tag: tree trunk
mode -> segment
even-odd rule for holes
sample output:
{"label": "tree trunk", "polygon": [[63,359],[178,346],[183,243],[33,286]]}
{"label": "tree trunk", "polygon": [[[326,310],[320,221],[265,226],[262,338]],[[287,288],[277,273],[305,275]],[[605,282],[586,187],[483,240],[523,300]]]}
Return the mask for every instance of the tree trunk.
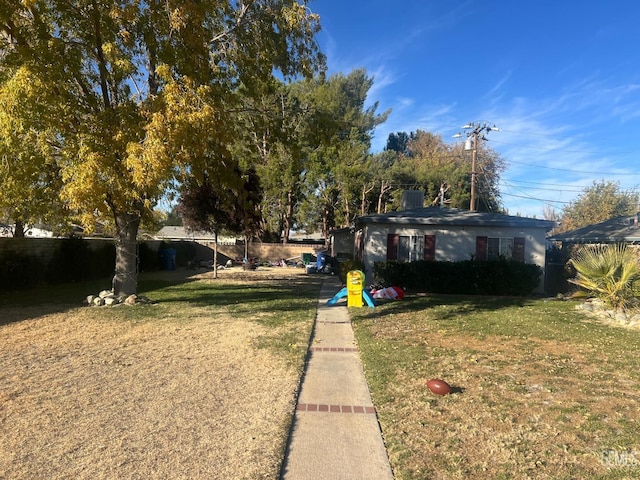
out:
{"label": "tree trunk", "polygon": [[[378,214],[383,213],[383,198],[385,194],[390,188],[391,187],[384,182],[386,181],[382,181],[380,191],[378,195],[378,199],[377,212]],[[386,207],[385,209],[385,214],[386,212]]]}
{"label": "tree trunk", "polygon": [[213,263],[214,279],[218,279],[218,232],[217,229],[214,233],[214,248]]}
{"label": "tree trunk", "polygon": [[329,230],[328,223],[328,219],[329,211],[326,205],[323,209],[322,218],[322,231],[323,237],[325,240],[325,246],[327,246],[329,237],[328,230]]}
{"label": "tree trunk", "polygon": [[345,218],[344,222],[347,227],[350,223],[351,216],[350,209],[349,200],[345,197],[344,201],[345,205]]}
{"label": "tree trunk", "polygon": [[291,226],[293,217],[293,194],[288,191],[287,198],[286,212],[284,220],[283,244],[287,244],[291,230]]}
{"label": "tree trunk", "polygon": [[16,219],[14,228],[13,233],[13,237],[18,238],[24,238],[25,236],[24,225],[22,221]]}
{"label": "tree trunk", "polygon": [[114,215],[116,223],[116,238],[115,243],[116,251],[115,274],[113,278],[113,292],[117,295],[128,296],[137,292],[137,279],[138,275],[137,264],[138,257],[137,240],[137,235],[140,223],[140,216],[136,214],[118,213]]}

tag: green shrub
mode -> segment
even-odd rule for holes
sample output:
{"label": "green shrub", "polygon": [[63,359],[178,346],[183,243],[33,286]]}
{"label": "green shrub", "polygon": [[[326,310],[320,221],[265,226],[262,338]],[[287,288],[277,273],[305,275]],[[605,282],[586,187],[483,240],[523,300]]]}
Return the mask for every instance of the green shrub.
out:
{"label": "green shrub", "polygon": [[91,271],[93,263],[93,255],[87,242],[79,238],[72,237],[60,240],[57,247],[47,265],[45,277],[47,284],[53,284],[70,283],[85,280],[91,277]]}
{"label": "green shrub", "polygon": [[457,294],[504,295],[527,295],[532,293],[539,283],[542,272],[540,266],[507,260],[502,260],[487,262],[477,262],[468,260],[457,262],[438,262],[430,261],[398,262],[394,261],[378,262],[374,264],[374,281],[380,285],[389,286],[394,285],[410,290],[434,293]]}
{"label": "green shrub", "polygon": [[52,285],[66,283],[72,283],[100,278],[106,278],[113,275],[115,266],[115,245],[111,243],[105,243],[95,248],[91,248],[90,241],[75,237],[61,239],[48,264],[45,273],[45,279],[47,283]]}
{"label": "green shrub", "polygon": [[91,251],[91,266],[89,270],[89,278],[102,278],[113,277],[115,270],[115,243],[106,243],[96,249]]}
{"label": "green shrub", "polygon": [[343,284],[346,284],[346,278],[349,271],[357,270],[364,271],[365,267],[363,262],[358,260],[349,259],[339,262],[338,274],[340,279]]}
{"label": "green shrub", "polygon": [[44,266],[42,262],[38,257],[18,253],[10,251],[5,251],[0,258],[0,288],[7,290],[13,290],[31,288],[36,286],[42,282]]}
{"label": "green shrub", "polygon": [[145,243],[139,243],[138,258],[138,268],[140,272],[157,271],[160,267],[159,258],[157,252],[155,251]]}
{"label": "green shrub", "polygon": [[586,246],[574,252],[570,261],[577,272],[575,278],[568,280],[572,283],[582,288],[588,293],[600,299],[614,309],[623,309],[630,306],[637,293],[638,282],[640,278],[640,271],[639,256],[637,250],[627,247],[625,243],[615,245],[602,245]]}

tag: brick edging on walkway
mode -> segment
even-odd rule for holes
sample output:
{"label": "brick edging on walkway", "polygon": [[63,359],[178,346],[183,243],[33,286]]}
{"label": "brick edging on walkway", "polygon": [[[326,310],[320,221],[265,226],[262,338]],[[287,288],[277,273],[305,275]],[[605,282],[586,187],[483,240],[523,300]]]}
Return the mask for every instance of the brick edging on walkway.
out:
{"label": "brick edging on walkway", "polygon": [[339,413],[368,414],[376,414],[375,407],[371,406],[336,405],[318,404],[305,404],[303,403],[296,406],[296,411],[316,412]]}

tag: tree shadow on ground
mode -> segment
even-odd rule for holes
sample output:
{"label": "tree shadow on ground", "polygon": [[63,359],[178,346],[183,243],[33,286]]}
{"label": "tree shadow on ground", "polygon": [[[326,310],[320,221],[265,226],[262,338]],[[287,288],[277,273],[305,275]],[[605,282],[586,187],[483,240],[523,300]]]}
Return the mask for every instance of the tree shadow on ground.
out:
{"label": "tree shadow on ground", "polygon": [[439,313],[439,319],[444,320],[455,318],[465,313],[483,311],[489,312],[517,306],[524,307],[532,304],[533,299],[528,297],[473,296],[435,294],[433,295],[407,295],[400,301],[392,300],[379,302],[377,307],[363,314],[358,314],[358,318],[369,319],[394,314],[417,312],[440,306],[447,306],[448,308]]}
{"label": "tree shadow on ground", "polygon": [[[53,285],[30,289],[6,291],[0,292],[0,326],[53,314],[66,312],[79,307],[86,306],[86,299],[88,295],[96,295],[103,290],[109,290],[111,286],[111,277],[65,284]],[[139,274],[139,292],[151,291],[193,281],[192,275],[198,272],[192,271],[173,272],[162,271]]]}
{"label": "tree shadow on ground", "polygon": [[[318,280],[303,277],[284,281],[280,280],[271,280],[255,282],[249,284],[237,283],[219,283],[211,282],[208,289],[200,287],[196,289],[188,283],[168,287],[164,293],[161,303],[178,303],[187,302],[192,305],[203,307],[229,307],[232,312],[238,314],[255,313],[255,305],[269,302],[268,311],[292,311],[291,300],[306,295],[315,302],[318,296],[320,285]],[[308,306],[300,305],[299,309],[308,309]]]}
{"label": "tree shadow on ground", "polygon": [[[298,298],[303,294],[317,299],[322,278],[302,276],[285,277],[273,279],[266,278],[257,280],[245,279],[230,283],[222,279],[204,279],[198,275],[202,271],[182,270],[180,271],[162,271],[139,274],[138,295],[148,296],[151,301],[166,304],[186,303],[203,307],[229,307],[232,312],[239,315],[255,313],[255,306],[260,303],[269,302],[269,311],[292,312],[290,299]],[[86,296],[97,295],[101,290],[110,289],[111,278],[78,283],[52,286],[41,288],[0,293],[0,326],[48,315],[67,312],[86,305]],[[203,287],[201,283],[196,286],[195,282],[204,282],[211,288]],[[301,304],[300,309],[308,308]]]}

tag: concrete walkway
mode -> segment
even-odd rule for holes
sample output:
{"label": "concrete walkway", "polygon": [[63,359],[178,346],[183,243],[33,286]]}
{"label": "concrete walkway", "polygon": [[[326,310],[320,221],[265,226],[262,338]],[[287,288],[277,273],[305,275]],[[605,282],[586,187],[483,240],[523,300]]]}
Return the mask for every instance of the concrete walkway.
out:
{"label": "concrete walkway", "polygon": [[393,480],[393,475],[356,345],[345,299],[333,306],[328,306],[327,302],[340,288],[336,278],[328,278],[323,282],[308,360],[296,409],[281,480]]}

